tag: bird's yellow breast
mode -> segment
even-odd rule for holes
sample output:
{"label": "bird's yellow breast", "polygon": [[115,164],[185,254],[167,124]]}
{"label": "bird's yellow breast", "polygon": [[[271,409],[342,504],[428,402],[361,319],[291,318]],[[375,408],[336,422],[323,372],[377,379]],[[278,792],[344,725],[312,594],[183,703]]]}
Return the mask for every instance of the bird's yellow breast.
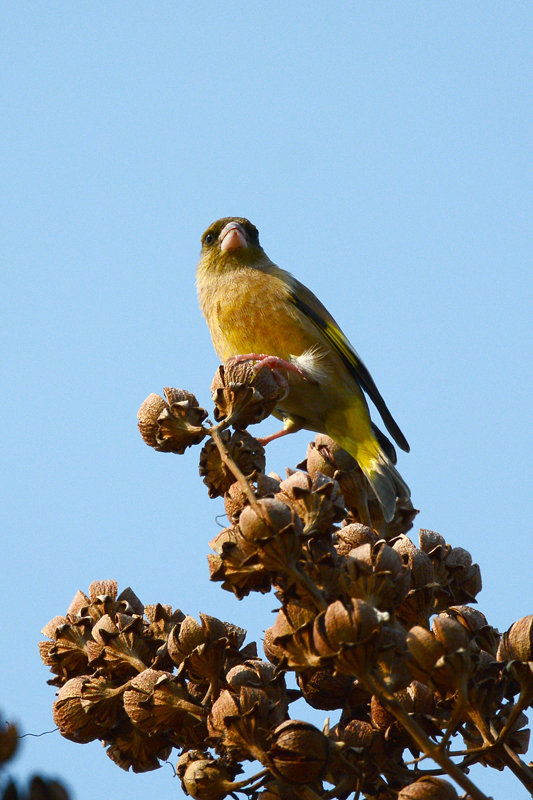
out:
{"label": "bird's yellow breast", "polygon": [[209,327],[215,349],[220,359],[224,361],[233,356],[250,353],[268,354],[287,359],[292,355],[299,355],[316,343],[316,337],[310,325],[302,324],[301,317],[289,301],[286,285],[277,276],[252,268],[244,267],[224,274],[198,274],[198,288],[200,303]]}

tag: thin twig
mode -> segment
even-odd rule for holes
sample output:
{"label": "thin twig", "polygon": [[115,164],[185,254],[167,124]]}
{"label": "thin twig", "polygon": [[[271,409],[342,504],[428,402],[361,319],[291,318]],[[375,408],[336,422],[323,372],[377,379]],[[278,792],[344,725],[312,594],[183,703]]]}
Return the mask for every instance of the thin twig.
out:
{"label": "thin twig", "polygon": [[233,474],[239,483],[251,506],[261,518],[266,519],[266,514],[259,504],[247,478],[235,462],[231,457],[219,433],[218,427],[211,427],[210,432],[223,462]]}
{"label": "thin twig", "polygon": [[377,675],[368,675],[364,678],[372,691],[379,699],[387,709],[401,724],[410,735],[423,752],[442,767],[449,776],[475,800],[489,800],[485,794],[481,791],[449,757],[446,752],[441,750],[439,746],[432,741],[418,724],[414,718],[409,715],[393,694]]}

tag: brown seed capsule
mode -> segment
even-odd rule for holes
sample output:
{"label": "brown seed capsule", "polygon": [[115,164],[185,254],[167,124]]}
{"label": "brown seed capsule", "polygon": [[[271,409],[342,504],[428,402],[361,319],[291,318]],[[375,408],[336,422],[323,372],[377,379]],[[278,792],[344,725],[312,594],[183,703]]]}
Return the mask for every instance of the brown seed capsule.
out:
{"label": "brown seed capsule", "polygon": [[373,529],[360,523],[352,523],[344,526],[335,533],[335,548],[340,556],[347,556],[351,550],[363,544],[375,544],[378,540],[378,536]]}
{"label": "brown seed capsule", "polygon": [[296,720],[287,720],[277,727],[273,735],[273,740],[268,753],[268,757],[273,769],[283,780],[296,785],[312,783],[320,779],[327,765],[329,750],[327,737],[319,730],[309,723]]}
{"label": "brown seed capsule", "polygon": [[154,770],[161,766],[161,761],[165,761],[169,756],[172,749],[172,741],[164,734],[147,735],[135,726],[127,719],[115,730],[109,731],[107,737],[102,743],[107,747],[106,754],[112,761],[125,770],[132,769],[133,772],[138,773]]}
{"label": "brown seed capsule", "polygon": [[154,393],[148,396],[139,409],[138,414],[138,424],[140,432],[146,444],[160,451],[166,452],[183,453],[186,448],[200,442],[208,432],[202,427],[202,423],[207,416],[207,412],[199,406],[196,397],[185,390],[166,387],[164,391],[166,396],[166,400]]}
{"label": "brown seed capsule", "polygon": [[98,739],[104,739],[107,733],[107,729],[97,723],[85,709],[82,703],[82,690],[85,682],[90,679],[90,676],[81,676],[71,679],[64,684],[58,692],[57,698],[53,704],[53,719],[63,737],[79,743],[86,743]]}
{"label": "brown seed capsule", "polygon": [[487,620],[483,613],[478,610],[466,605],[450,606],[447,613],[455,618],[468,632],[472,637],[477,646],[494,656],[496,655],[500,637],[497,630],[488,624]]}
{"label": "brown seed capsule", "polygon": [[521,618],[512,624],[508,630],[503,634],[499,648],[497,657],[499,661],[510,660],[515,660],[525,662],[533,662],[533,614]]}
{"label": "brown seed capsule", "polygon": [[343,707],[353,686],[353,678],[350,676],[335,674],[332,669],[318,669],[299,672],[297,676],[298,684],[307,703],[316,709],[327,710],[339,709]]}
{"label": "brown seed capsule", "polygon": [[436,617],[433,621],[432,627],[436,640],[442,644],[446,653],[453,653],[459,650],[466,650],[469,646],[471,637],[463,625],[450,614],[443,612]]}
{"label": "brown seed capsule", "polygon": [[258,501],[259,514],[256,508],[249,506],[244,509],[239,520],[239,527],[244,537],[250,541],[265,541],[280,533],[290,525],[296,522],[301,531],[301,524],[291,507],[285,503],[273,498],[265,498]]}
{"label": "brown seed capsule", "polygon": [[207,730],[204,722],[207,712],[200,704],[196,703],[185,687],[170,673],[158,670],[146,669],[132,680],[124,694],[124,709],[134,724],[148,734],[172,731],[176,745],[179,741],[180,746],[192,746],[200,744],[205,740]]}
{"label": "brown seed capsule", "polygon": [[214,415],[217,421],[225,419],[235,427],[241,429],[261,421],[271,414],[279,401],[288,393],[288,383],[286,377],[281,373],[265,367],[256,372],[252,361],[237,362],[232,358],[226,364],[218,367],[211,386],[211,393],[215,407]]}
{"label": "brown seed capsule", "polygon": [[437,661],[445,652],[443,645],[437,641],[433,633],[420,626],[413,626],[407,633],[406,643],[409,653],[409,664],[414,677],[424,683],[427,681],[432,672]]}
{"label": "brown seed capsule", "polygon": [[349,580],[348,592],[351,596],[360,598],[382,610],[387,610],[401,603],[410,588],[410,572],[394,549],[387,545],[382,539],[374,544],[363,544],[351,551],[346,558],[346,568]]}
{"label": "brown seed capsule", "polygon": [[173,661],[185,671],[189,679],[199,683],[205,680],[218,681],[226,663],[237,657],[239,661],[240,649],[246,634],[244,629],[205,614],[200,614],[201,626],[194,618],[187,616],[180,625],[175,627],[171,632],[168,638],[168,652]]}
{"label": "brown seed capsule", "polygon": [[272,704],[267,693],[261,689],[241,685],[238,690],[223,689],[213,704],[208,720],[208,728],[211,739],[218,741],[217,749],[230,753],[238,760],[251,757],[263,762],[267,748],[270,729],[280,723],[285,717],[284,709]]}
{"label": "brown seed capsule", "polygon": [[227,528],[220,533],[210,542],[210,546],[216,554],[208,554],[208,560],[210,571],[210,579],[214,581],[222,581],[223,588],[234,593],[239,599],[254,591],[265,593],[270,590],[274,574],[261,562],[259,550],[256,544],[244,538],[239,528]]}
{"label": "brown seed capsule", "polygon": [[304,535],[331,534],[333,523],[341,521],[345,514],[344,502],[336,481],[319,473],[312,479],[307,473],[300,471],[289,471],[289,477],[280,484],[279,499],[290,504],[302,521]]}
{"label": "brown seed capsule", "polygon": [[313,631],[313,642],[317,652],[323,657],[334,657],[334,667],[339,673],[356,676],[363,675],[375,666],[382,623],[387,615],[383,615],[374,607],[359,599],[352,599],[350,603],[345,604],[340,601],[335,601],[315,619]]}
{"label": "brown seed capsule", "polygon": [[[230,522],[237,523],[241,512],[249,503],[249,497],[239,482],[235,482],[229,488],[224,497],[225,510]],[[250,481],[254,494],[257,498],[268,497],[273,497],[279,490],[279,481],[259,471],[256,476]]]}
{"label": "brown seed capsule", "polygon": [[[313,625],[317,611],[294,603],[289,603],[279,610],[274,624],[267,632],[269,642],[270,638],[275,648],[280,648],[283,652],[282,660],[284,664],[294,668],[315,668],[323,665],[323,659],[316,649],[313,632]],[[330,650],[328,655],[334,654]]]}
{"label": "brown seed capsule", "polygon": [[402,788],[398,795],[398,800],[458,800],[458,796],[454,788],[449,782],[437,777],[431,776],[425,776]]}
{"label": "brown seed capsule", "polygon": [[233,782],[228,780],[226,768],[221,763],[209,758],[195,760],[188,764],[181,777],[183,787],[186,793],[196,800],[222,800],[233,789]]}
{"label": "brown seed capsule", "polygon": [[[245,431],[234,431],[232,435],[228,429],[220,434],[220,438],[230,457],[237,465],[242,473],[248,478],[253,476],[258,472],[264,472],[266,462],[264,449],[257,440]],[[237,479],[231,470],[222,459],[219,451],[213,439],[209,439],[203,447],[200,455],[199,472],[208,489],[209,497],[223,496]]]}

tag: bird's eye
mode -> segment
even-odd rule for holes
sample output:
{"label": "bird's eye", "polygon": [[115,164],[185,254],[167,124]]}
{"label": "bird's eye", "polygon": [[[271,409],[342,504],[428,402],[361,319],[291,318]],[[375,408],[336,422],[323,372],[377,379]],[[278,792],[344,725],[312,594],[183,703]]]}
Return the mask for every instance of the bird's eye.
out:
{"label": "bird's eye", "polygon": [[204,243],[208,245],[212,244],[215,238],[213,234],[209,233],[205,235],[204,239]]}

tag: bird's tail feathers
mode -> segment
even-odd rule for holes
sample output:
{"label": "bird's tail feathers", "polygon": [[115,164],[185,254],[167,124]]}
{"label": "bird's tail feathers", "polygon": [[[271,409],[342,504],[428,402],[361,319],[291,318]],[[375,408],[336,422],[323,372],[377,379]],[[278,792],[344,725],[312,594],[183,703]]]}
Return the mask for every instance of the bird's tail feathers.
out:
{"label": "bird's tail feathers", "polygon": [[397,499],[407,500],[410,496],[410,490],[396,468],[384,452],[380,450],[377,455],[366,464],[359,462],[362,470],[368,479],[375,493],[382,508],[384,517],[386,522],[391,521],[394,517]]}
{"label": "bird's tail feathers", "polygon": [[382,509],[385,521],[390,522],[395,515],[397,499],[406,500],[410,498],[410,490],[391,460],[381,447],[379,442],[370,431],[362,443],[346,436],[344,432],[328,430],[328,434],[342,447],[348,451],[355,459],[370,483]]}

